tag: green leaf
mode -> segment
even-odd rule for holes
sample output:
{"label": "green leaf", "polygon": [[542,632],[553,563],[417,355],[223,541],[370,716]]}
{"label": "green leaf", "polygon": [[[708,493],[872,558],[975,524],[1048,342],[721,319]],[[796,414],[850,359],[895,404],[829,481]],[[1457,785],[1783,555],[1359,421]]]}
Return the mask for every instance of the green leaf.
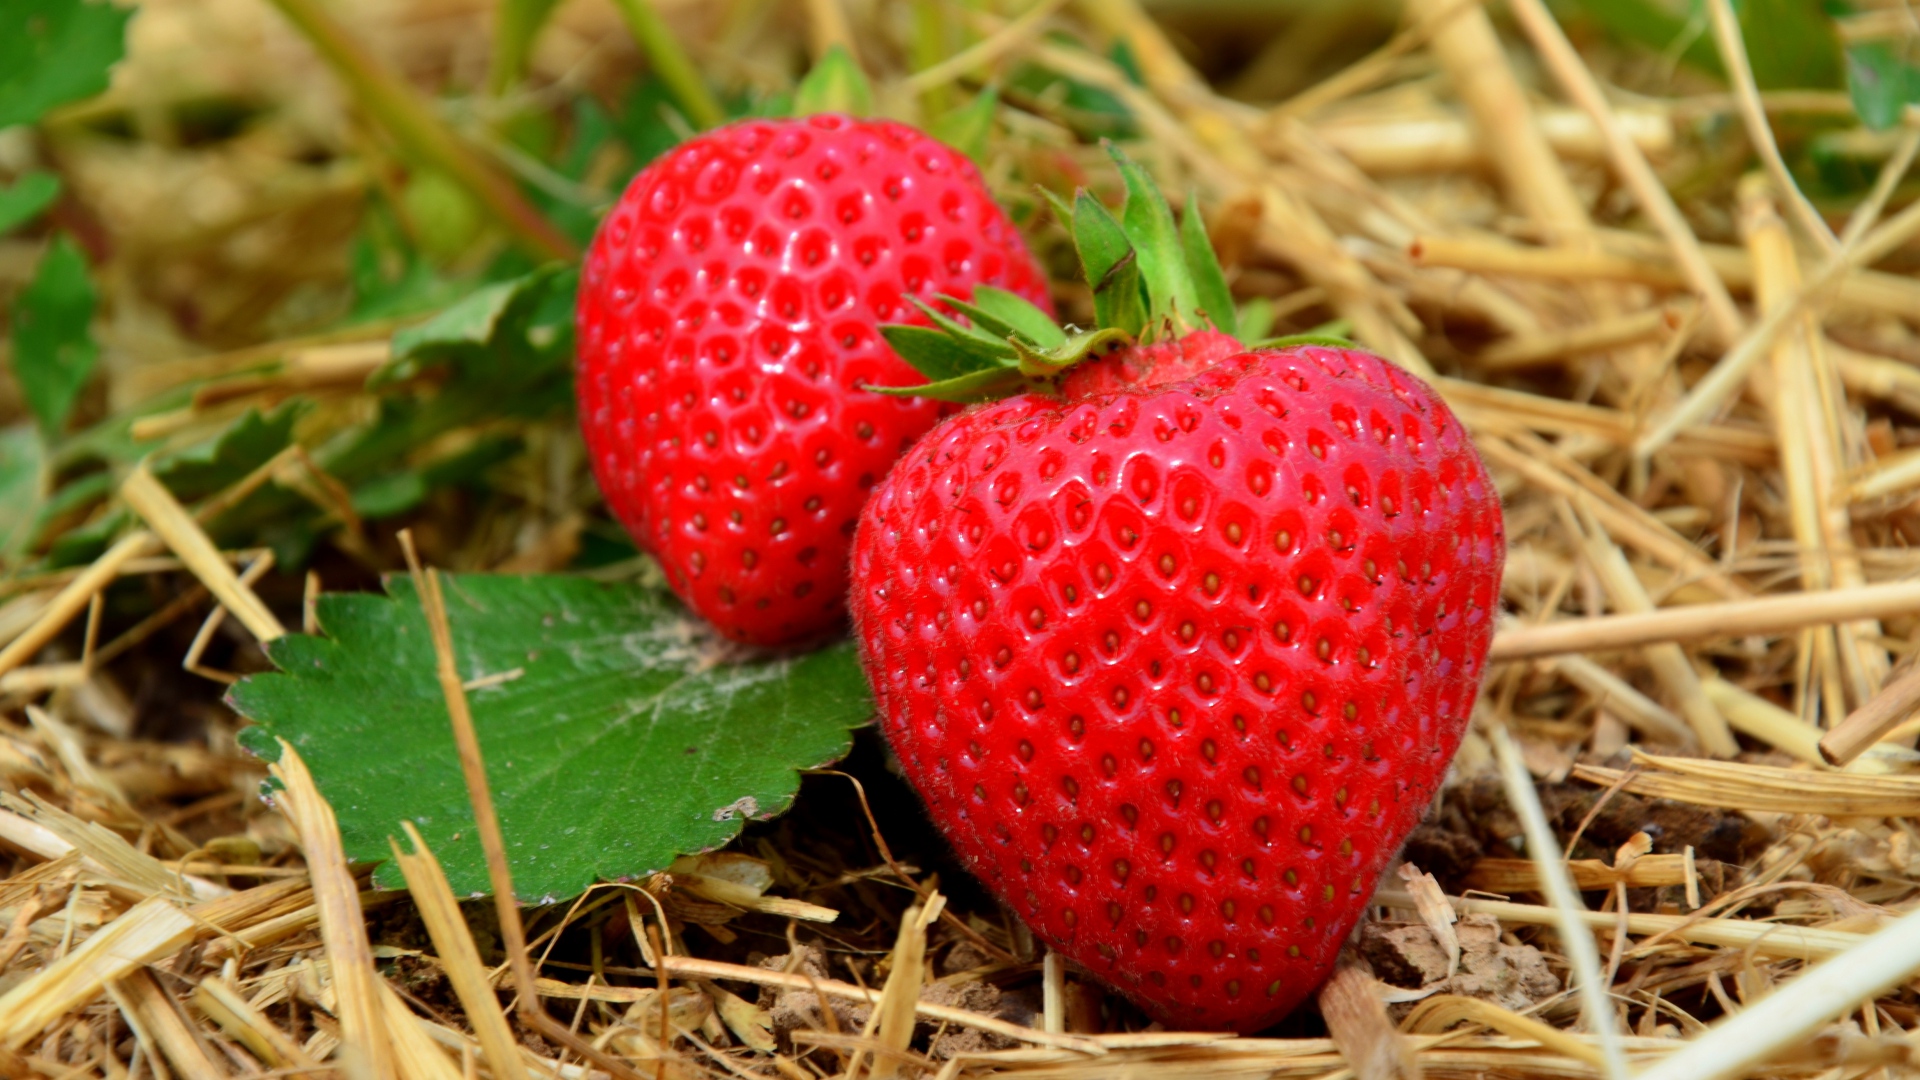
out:
{"label": "green leaf", "polygon": [[1818,0],[1739,0],[1738,18],[1755,80],[1762,89],[1837,89],[1847,84],[1843,52],[1837,28]]}
{"label": "green leaf", "polygon": [[397,213],[383,201],[369,206],[364,222],[348,253],[349,282],[353,293],[353,306],[344,323],[360,323],[396,317],[420,315],[445,307],[461,297],[464,285],[449,279],[419,252],[411,237],[403,233]]}
{"label": "green leaf", "polygon": [[103,514],[77,528],[67,530],[48,540],[45,564],[50,570],[83,565],[95,561],[134,520],[130,512],[117,511]]}
{"label": "green leaf", "polygon": [[1099,328],[1072,334],[1059,346],[1049,349],[1030,349],[1016,341],[1015,346],[1019,353],[1019,371],[1030,378],[1049,377],[1096,355],[1133,342],[1132,336],[1113,328]]}
{"label": "green leaf", "polygon": [[1180,238],[1167,200],[1144,170],[1110,142],[1106,148],[1118,167],[1128,192],[1120,218],[1139,260],[1140,273],[1149,296],[1148,323],[1150,328],[1169,316],[1192,323],[1200,306],[1194,279],[1188,269]]}
{"label": "green leaf", "polygon": [[882,335],[908,365],[935,383],[980,371],[1005,369],[1014,355],[1012,347],[1001,342],[997,352],[977,339],[964,335],[956,335],[938,328],[903,324],[884,324],[879,328]]}
{"label": "green leaf", "polygon": [[[1056,121],[1064,123],[1089,142],[1102,138],[1129,139],[1139,137],[1139,127],[1130,110],[1120,98],[1105,88],[1092,85],[1034,63],[1021,63],[1014,67],[1006,83],[1006,97],[1027,107],[1035,108]],[[1094,56],[1079,39],[1063,33],[1045,35],[1048,43],[1072,51]]]}
{"label": "green leaf", "polygon": [[[1840,88],[1844,72],[1837,29],[1820,0],[1737,0],[1735,7],[1755,80],[1762,89],[1811,88]],[[1636,43],[1724,80],[1725,70],[1703,0],[1578,0],[1577,6],[1615,36]]]}
{"label": "green leaf", "polygon": [[107,88],[110,69],[124,56],[125,26],[134,13],[109,3],[78,0],[8,0],[0,5],[0,128],[38,121],[47,111],[64,104],[95,95]]}
{"label": "green leaf", "polygon": [[1907,104],[1920,103],[1920,71],[1888,41],[1867,41],[1855,45],[1847,50],[1847,68],[1850,94],[1857,113],[1868,127],[1883,130],[1899,124]]}
{"label": "green leaf", "polygon": [[572,344],[556,351],[556,339],[548,333],[571,328],[569,319],[560,328],[540,318],[558,290],[572,291],[573,271],[552,264],[510,281],[481,288],[430,320],[394,333],[392,359],[369,378],[367,386],[373,390],[416,376],[429,368],[448,364],[461,376],[522,380],[566,359]]}
{"label": "green leaf", "polygon": [[985,161],[993,122],[998,108],[999,96],[996,88],[988,85],[967,105],[948,111],[931,125],[930,133],[937,139],[962,152],[977,163]]}
{"label": "green leaf", "polygon": [[29,405],[49,438],[59,435],[97,360],[98,351],[88,332],[97,299],[84,257],[74,243],[63,234],[57,237],[40,261],[34,278],[18,298],[13,324],[14,372]]}
{"label": "green leaf", "polygon": [[412,509],[424,501],[432,491],[442,488],[473,485],[493,466],[513,457],[525,448],[523,440],[514,436],[490,435],[476,440],[464,449],[442,456],[418,468],[411,468],[376,476],[356,487],[352,496],[352,506],[362,517],[372,519],[392,516]]}
{"label": "green leaf", "polygon": [[43,171],[32,171],[22,175],[8,188],[0,191],[0,236],[33,220],[57,199],[62,187],[56,175]]}
{"label": "green leaf", "polygon": [[862,389],[894,397],[919,397],[964,404],[1000,398],[1019,391],[1028,381],[1016,368],[1005,367],[977,371],[917,386],[889,387],[868,385]]}
{"label": "green leaf", "polygon": [[874,108],[873,91],[865,74],[843,46],[833,45],[796,88],[792,111],[796,117],[829,112],[861,117],[872,115]]}
{"label": "green leaf", "polygon": [[1256,341],[1269,337],[1275,321],[1275,311],[1272,301],[1266,297],[1255,297],[1250,299],[1238,310],[1237,323],[1242,342]]}
{"label": "green leaf", "polygon": [[493,30],[493,55],[489,78],[489,91],[497,97],[510,89],[521,79],[538,36],[557,4],[557,0],[501,0],[496,12]]}
{"label": "green leaf", "polygon": [[1615,37],[1644,46],[1656,52],[1679,59],[1697,70],[1725,77],[1707,14],[1697,0],[1685,0],[1679,5],[1685,10],[1675,10],[1677,4],[1661,0],[1578,0],[1577,6]]}
{"label": "green leaf", "polygon": [[20,423],[0,430],[0,565],[9,565],[30,540],[39,514],[42,499],[45,447],[39,433],[32,424]]}
{"label": "green leaf", "polygon": [[[663,591],[561,576],[456,575],[444,580],[459,670],[465,678],[500,677],[469,696],[520,900],[545,902],[578,894],[596,880],[634,877],[665,868],[678,854],[707,851],[730,840],[745,822],[784,810],[799,784],[796,770],[830,763],[850,746],[848,730],[867,721],[872,708],[853,648],[845,643],[802,657],[725,662],[721,644]],[[252,677],[232,689],[233,706],[258,725],[241,733],[245,747],[275,757],[279,738],[295,745],[337,813],[349,859],[384,861],[402,820],[413,821],[444,865],[456,895],[483,893],[489,886],[423,615],[410,579],[393,578],[386,597],[368,594],[325,594],[317,612],[327,637],[289,635],[268,648],[280,672]],[[375,873],[379,886],[397,887],[399,874],[388,864]]]}
{"label": "green leaf", "polygon": [[1197,202],[1197,194],[1190,191],[1180,224],[1180,236],[1187,268],[1194,283],[1199,306],[1196,315],[1204,315],[1220,332],[1237,337],[1236,310],[1224,274],[1208,235]]}
{"label": "green leaf", "polygon": [[1017,295],[989,286],[976,286],[973,301],[965,301],[943,294],[940,301],[968,318],[975,328],[1002,342],[1018,336],[1033,345],[1046,346],[1056,345],[1065,339],[1065,333],[1046,313]]}
{"label": "green leaf", "polygon": [[1355,342],[1342,336],[1318,333],[1304,333],[1264,339],[1249,346],[1250,349],[1281,349],[1300,346],[1319,346],[1344,349],[1354,349],[1359,347]]}
{"label": "green leaf", "polygon": [[156,457],[151,470],[181,501],[191,501],[211,495],[240,480],[291,444],[294,424],[307,409],[307,403],[296,398],[265,414],[252,408],[218,434],[194,446]]}
{"label": "green leaf", "polygon": [[1076,196],[1071,216],[1073,234],[1087,283],[1093,290],[1096,319],[1100,326],[1117,328],[1137,336],[1147,322],[1147,311],[1141,291],[1141,278],[1137,254],[1124,229],[1100,201],[1084,190]]}
{"label": "green leaf", "polygon": [[680,125],[689,126],[680,116],[670,91],[657,78],[649,77],[639,81],[626,96],[613,120],[617,137],[626,147],[636,171],[678,144],[680,140]]}
{"label": "green leaf", "polygon": [[[1011,356],[1011,348],[1003,335],[997,334],[987,328],[962,324],[937,308],[911,295],[903,298],[930,320],[935,326],[949,335],[963,339],[971,345],[983,350],[986,355],[997,359]],[[939,297],[940,302],[949,303],[951,298]]]}

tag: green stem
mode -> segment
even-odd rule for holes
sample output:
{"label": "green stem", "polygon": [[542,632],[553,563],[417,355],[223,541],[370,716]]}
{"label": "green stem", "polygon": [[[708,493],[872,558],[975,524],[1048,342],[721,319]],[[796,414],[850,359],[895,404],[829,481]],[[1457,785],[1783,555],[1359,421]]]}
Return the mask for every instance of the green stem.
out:
{"label": "green stem", "polygon": [[702,130],[718,126],[726,120],[724,110],[696,69],[680,42],[664,24],[650,0],[614,0],[636,41],[659,77],[678,102],[691,122]]}
{"label": "green stem", "polygon": [[557,0],[501,0],[496,9],[492,58],[488,82],[489,93],[495,97],[503,96],[523,77],[535,40],[557,4]]}
{"label": "green stem", "polygon": [[350,87],[363,106],[417,164],[437,168],[449,175],[498,217],[523,245],[540,256],[568,261],[580,259],[580,249],[525,200],[515,186],[466,146],[434,113],[430,105],[395,73],[380,64],[313,0],[271,0]]}
{"label": "green stem", "polygon": [[[954,51],[948,48],[950,32],[945,15],[945,5],[932,0],[919,0],[913,8],[913,35],[911,39],[910,53],[913,66],[917,71],[932,68]],[[921,92],[921,109],[925,127],[946,114],[952,107],[951,91],[946,83],[927,85]]]}

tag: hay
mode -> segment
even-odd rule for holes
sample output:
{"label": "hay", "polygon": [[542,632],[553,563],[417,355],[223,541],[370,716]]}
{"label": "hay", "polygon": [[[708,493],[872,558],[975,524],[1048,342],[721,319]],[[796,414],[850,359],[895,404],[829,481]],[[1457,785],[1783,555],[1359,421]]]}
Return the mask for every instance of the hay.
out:
{"label": "hay", "polygon": [[[250,410],[306,401],[293,445],[223,491],[185,501],[142,465],[57,521],[55,535],[120,520],[86,565],[0,577],[0,1075],[25,1077],[676,1078],[940,1077],[1842,1077],[1905,1074],[1920,1032],[1919,634],[1920,358],[1920,208],[1904,178],[1920,151],[1920,116],[1889,133],[1857,132],[1844,94],[1759,89],[1726,0],[1710,0],[1701,31],[1723,57],[1731,92],[1562,29],[1540,0],[1421,2],[1396,26],[1365,4],[1284,17],[1261,34],[1356,36],[1352,62],[1229,79],[1258,18],[1244,6],[1098,0],[968,4],[567,3],[525,55],[493,47],[491,3],[148,0],[112,90],[49,120],[36,144],[0,143],[0,170],[35,161],[63,174],[62,227],[86,239],[107,293],[103,390],[86,398],[87,418],[183,448]],[[754,826],[738,845],[547,909],[461,903],[416,834],[393,847],[409,891],[377,893],[343,855],[332,811],[289,746],[271,806],[255,797],[269,770],[236,750],[220,686],[264,665],[258,646],[313,620],[321,588],[412,566],[496,889],[512,892],[466,697],[433,570],[562,570],[603,525],[574,433],[548,424],[501,425],[530,449],[494,476],[505,500],[435,500],[406,517],[409,535],[363,519],[318,450],[378,404],[367,384],[414,313],[346,325],[348,249],[370,202],[394,205],[407,172],[431,165],[470,195],[484,221],[455,271],[470,272],[514,243],[550,254],[574,248],[509,176],[584,213],[600,210],[635,163],[608,152],[576,182],[517,148],[504,119],[530,110],[558,124],[585,98],[611,103],[649,62],[702,113],[698,83],[771,91],[835,44],[877,76],[877,101],[903,116],[997,81],[1005,93],[985,170],[1008,204],[1032,206],[1029,183],[1103,182],[1078,105],[1013,78],[1034,63],[1121,102],[1144,138],[1132,150],[1177,198],[1196,191],[1239,298],[1263,301],[1278,334],[1330,324],[1433,381],[1473,432],[1506,501],[1510,553],[1490,676],[1450,784],[1311,1013],[1269,1039],[1161,1031],[980,899],[913,820],[868,805],[868,785],[892,783],[872,760],[812,775],[791,823]],[[301,579],[277,568],[269,539],[220,534],[220,515],[269,483],[326,514],[324,550]],[[1799,190],[1786,162],[1818,124],[1877,176],[1845,199]],[[1469,964],[1524,959],[1562,989],[1500,998]],[[184,138],[179,124],[208,101],[249,111],[239,134]],[[1892,5],[1871,5],[1841,23],[1850,42],[1911,33]],[[23,283],[38,233],[0,241],[0,295]],[[1283,100],[1236,100],[1229,84],[1291,91]],[[1043,216],[1030,229],[1043,253],[1061,241]]]}

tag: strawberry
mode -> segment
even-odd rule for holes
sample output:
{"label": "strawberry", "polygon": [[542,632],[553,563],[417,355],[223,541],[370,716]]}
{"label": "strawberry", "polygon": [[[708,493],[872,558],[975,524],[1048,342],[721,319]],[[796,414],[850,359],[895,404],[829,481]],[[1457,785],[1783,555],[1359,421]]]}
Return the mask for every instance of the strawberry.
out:
{"label": "strawberry", "polygon": [[844,620],[848,552],[861,504],[895,458],[951,408],[935,400],[890,399],[861,387],[914,377],[876,330],[881,320],[921,318],[904,296],[969,295],[997,285],[1046,306],[1045,279],[968,159],[930,137],[898,123],[817,114],[808,118],[745,121],[692,138],[638,174],[600,228],[586,260],[577,306],[579,413],[593,468],[611,510],[643,548],[655,554],[680,597],[727,636],[756,645],[784,645],[822,636]]}
{"label": "strawberry", "polygon": [[[1069,211],[1103,326],[1073,335],[1012,304],[955,304],[972,322],[886,330],[908,359],[949,378],[911,391],[964,400],[1014,392],[945,419],[896,465],[868,503],[855,544],[851,609],[885,737],[962,861],[1048,944],[1176,1027],[1253,1031],[1280,1019],[1324,980],[1385,865],[1428,806],[1465,731],[1489,647],[1504,551],[1499,498],[1459,422],[1430,387],[1376,355],[1323,344],[1247,348],[1233,337],[1232,306],[1191,204],[1182,229],[1140,171],[1121,159],[1130,192],[1120,223],[1084,192]],[[937,333],[946,353],[922,358]]]}

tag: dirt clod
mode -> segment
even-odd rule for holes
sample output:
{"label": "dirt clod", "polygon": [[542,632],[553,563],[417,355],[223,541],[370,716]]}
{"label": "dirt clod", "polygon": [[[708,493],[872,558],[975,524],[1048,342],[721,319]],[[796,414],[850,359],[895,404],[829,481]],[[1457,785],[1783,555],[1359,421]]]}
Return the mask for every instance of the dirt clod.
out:
{"label": "dirt clod", "polygon": [[1513,945],[1502,941],[1498,921],[1489,915],[1466,915],[1453,927],[1461,945],[1460,967],[1449,977],[1447,953],[1425,925],[1366,924],[1362,929],[1361,952],[1384,982],[1410,989],[1427,989],[1489,1001],[1514,1011],[1523,1011],[1560,992],[1562,983],[1541,952],[1530,945]]}

